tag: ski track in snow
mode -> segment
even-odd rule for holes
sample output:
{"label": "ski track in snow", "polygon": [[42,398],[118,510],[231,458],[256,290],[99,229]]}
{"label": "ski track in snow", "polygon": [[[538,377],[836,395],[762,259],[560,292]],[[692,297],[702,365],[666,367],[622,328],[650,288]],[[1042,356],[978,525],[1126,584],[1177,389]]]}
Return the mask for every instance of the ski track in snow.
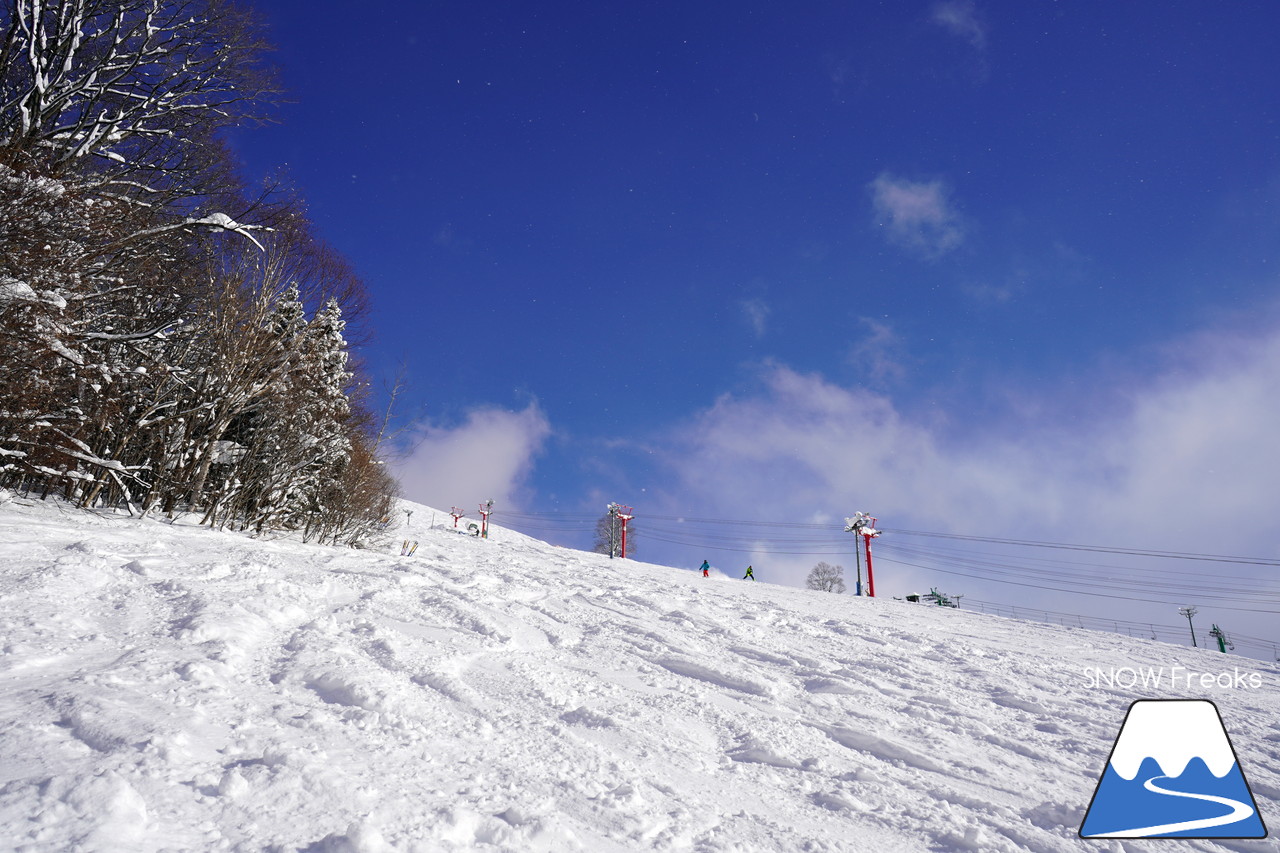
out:
{"label": "ski track in snow", "polygon": [[[1265,820],[1280,813],[1280,690],[1274,665],[1141,640],[934,608],[730,580],[553,547],[494,525],[489,541],[428,525],[394,529],[376,550],[352,551],[210,531],[196,526],[10,499],[0,511],[0,848],[19,850],[359,850],[1019,851],[1138,850],[1141,842],[1086,843],[1075,835],[1130,700],[1188,695],[1089,688],[1083,667],[1180,666],[1213,673],[1229,665],[1262,673],[1264,689],[1202,692],[1219,704]],[[1266,842],[1184,842],[1201,851],[1280,849]],[[405,536],[421,542],[414,557],[396,557]]]}

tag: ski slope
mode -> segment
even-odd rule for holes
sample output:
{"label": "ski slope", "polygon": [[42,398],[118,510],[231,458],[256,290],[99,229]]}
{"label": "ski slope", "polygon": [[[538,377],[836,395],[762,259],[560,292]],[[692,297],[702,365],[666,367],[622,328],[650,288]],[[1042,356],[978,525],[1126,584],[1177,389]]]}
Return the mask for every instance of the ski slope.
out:
{"label": "ski slope", "polygon": [[[692,552],[684,570],[560,549],[494,525],[487,541],[453,532],[449,516],[417,505],[407,530],[403,511],[378,549],[354,551],[212,531],[187,523],[92,513],[0,494],[0,850],[590,851],[1055,851],[1152,849],[1143,841],[1085,842],[1075,835],[1132,699],[1209,698],[1217,704],[1263,817],[1274,833],[1280,822],[1280,672],[1268,663],[1142,640],[886,600],[859,599],[693,572],[705,555]],[[1230,679],[1131,689],[1100,683],[1085,670],[1174,666],[1195,672],[1259,674],[1256,689]],[[1270,840],[1177,842],[1186,850],[1279,850]],[[397,556],[405,536],[421,543],[413,557]]]}

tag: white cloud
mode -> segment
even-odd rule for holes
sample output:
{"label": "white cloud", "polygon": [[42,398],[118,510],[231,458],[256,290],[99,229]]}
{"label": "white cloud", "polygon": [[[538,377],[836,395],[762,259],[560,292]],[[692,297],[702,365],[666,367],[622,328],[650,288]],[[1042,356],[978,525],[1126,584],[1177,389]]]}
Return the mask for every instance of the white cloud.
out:
{"label": "white cloud", "polygon": [[408,430],[413,450],[395,466],[403,494],[408,498],[444,510],[456,504],[465,509],[491,498],[502,510],[518,506],[536,456],[551,432],[549,422],[535,402],[517,412],[493,408],[479,408],[469,412],[464,422],[454,427],[439,426],[425,421]]}
{"label": "white cloud", "polygon": [[771,312],[770,308],[761,298],[746,299],[738,303],[746,320],[757,337],[763,337],[766,331],[768,318]]}
{"label": "white cloud", "polygon": [[886,229],[889,239],[895,243],[930,258],[936,258],[956,248],[963,242],[965,229],[961,217],[950,207],[948,189],[941,181],[919,182],[896,178],[883,172],[869,186],[877,219],[880,225]]}
{"label": "white cloud", "polygon": [[1177,370],[1169,371],[1133,397],[1133,404],[1116,433],[1098,447],[1100,468],[1120,472],[1122,489],[1105,491],[1099,506],[1103,516],[1118,516],[1123,522],[1109,525],[1115,537],[1126,527],[1164,537],[1178,537],[1197,542],[1197,549],[1216,553],[1233,548],[1280,557],[1280,521],[1277,517],[1275,496],[1280,478],[1280,448],[1275,429],[1280,422],[1280,334],[1259,340],[1216,343],[1204,336],[1189,342],[1189,351],[1197,354]]}
{"label": "white cloud", "polygon": [[955,35],[967,41],[977,50],[983,50],[986,45],[986,28],[979,18],[974,2],[970,0],[948,0],[934,4],[930,13],[930,20]]}
{"label": "white cloud", "polygon": [[[878,515],[882,527],[1188,552],[1280,557],[1280,529],[1275,498],[1280,480],[1280,444],[1274,432],[1280,421],[1280,332],[1225,350],[1192,340],[1196,359],[1126,388],[1110,388],[1079,404],[1076,421],[1043,414],[1039,420],[990,425],[978,440],[957,440],[936,423],[907,417],[888,397],[773,364],[764,368],[757,393],[724,396],[685,427],[672,443],[667,460],[681,507],[696,506],[701,517],[805,522],[821,512],[841,516],[861,509]],[[878,592],[898,594],[936,583],[959,593],[984,588],[980,582],[895,567],[896,577],[877,571]],[[799,585],[817,559],[842,563],[851,578],[853,557],[781,557],[750,553],[764,579]],[[1140,604],[1071,597],[1055,609],[1078,613],[1137,614]],[[1058,600],[1062,597],[1028,588],[991,585],[983,592],[997,601]],[[1268,616],[1232,613],[1241,632]],[[1241,565],[1231,573],[1262,579],[1270,569]],[[1148,618],[1167,623],[1175,614],[1161,603]],[[1087,562],[1107,563],[1107,555],[1076,555]],[[1162,568],[1194,572],[1197,564],[1180,563]],[[1051,412],[1052,406],[1028,406],[1029,411]],[[1204,578],[1204,591],[1212,593],[1213,578]]]}

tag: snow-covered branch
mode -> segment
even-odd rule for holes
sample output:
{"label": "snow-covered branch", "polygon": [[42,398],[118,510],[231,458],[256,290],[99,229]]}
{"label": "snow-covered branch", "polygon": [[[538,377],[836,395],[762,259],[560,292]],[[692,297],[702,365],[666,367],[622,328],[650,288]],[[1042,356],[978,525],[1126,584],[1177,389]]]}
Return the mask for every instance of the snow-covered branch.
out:
{"label": "snow-covered branch", "polygon": [[4,120],[0,133],[7,148],[34,153],[44,149],[59,168],[92,154],[131,167],[162,164],[175,148],[202,144],[209,129],[264,118],[263,107],[278,90],[260,60],[264,47],[245,11],[221,0],[69,0],[55,4],[34,0],[4,0],[3,14],[7,24],[0,52],[0,114]]}
{"label": "snow-covered branch", "polygon": [[260,250],[264,250],[262,243],[257,240],[251,232],[273,230],[264,226],[246,224],[237,222],[226,214],[218,212],[201,217],[189,217],[177,222],[156,226],[132,233],[112,244],[108,244],[107,249],[114,249],[131,242],[175,231],[203,227],[213,230],[233,232],[245,237],[255,244]]}

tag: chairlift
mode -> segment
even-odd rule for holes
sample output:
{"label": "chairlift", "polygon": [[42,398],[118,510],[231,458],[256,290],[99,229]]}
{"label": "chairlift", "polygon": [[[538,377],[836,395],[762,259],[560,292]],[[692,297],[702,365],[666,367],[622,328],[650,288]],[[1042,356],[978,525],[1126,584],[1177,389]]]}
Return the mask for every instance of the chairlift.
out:
{"label": "chairlift", "polygon": [[939,592],[936,588],[931,588],[930,593],[919,597],[921,601],[935,604],[938,606],[958,608],[958,596],[954,596]]}

